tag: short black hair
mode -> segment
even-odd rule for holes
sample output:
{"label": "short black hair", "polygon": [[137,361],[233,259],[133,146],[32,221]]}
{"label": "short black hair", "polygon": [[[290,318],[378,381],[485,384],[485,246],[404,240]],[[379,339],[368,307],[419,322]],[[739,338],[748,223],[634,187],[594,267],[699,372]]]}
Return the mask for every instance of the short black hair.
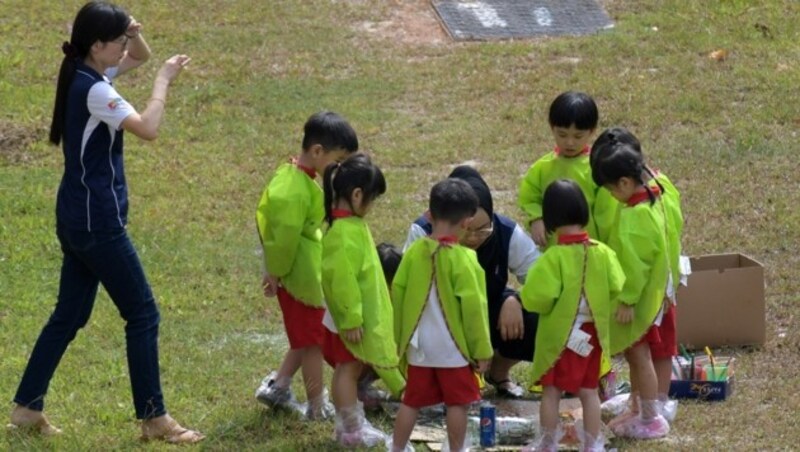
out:
{"label": "short black hair", "polygon": [[478,207],[478,199],[474,191],[466,181],[454,178],[448,178],[435,184],[432,188],[430,193],[429,210],[433,220],[447,221],[451,224],[455,224],[466,218],[474,216]]}
{"label": "short black hair", "polygon": [[395,275],[402,259],[402,253],[400,249],[391,243],[383,242],[377,245],[377,251],[384,274],[385,279],[388,286],[391,286]]}
{"label": "short black hair", "polygon": [[552,233],[559,227],[570,225],[579,225],[584,228],[588,223],[589,219],[589,210],[587,201],[579,185],[574,181],[567,179],[560,179],[551,183],[546,189],[543,196],[542,212],[544,224],[547,231]]}
{"label": "short black hair", "polygon": [[561,94],[552,102],[549,112],[549,122],[551,127],[558,127],[569,128],[573,123],[578,130],[591,130],[596,128],[598,123],[599,115],[597,106],[594,100],[586,93],[572,91],[568,91]]}
{"label": "short black hair", "polygon": [[493,201],[490,188],[481,175],[475,168],[468,165],[460,165],[451,172],[448,177],[452,178],[461,179],[467,182],[474,191],[478,199],[480,208],[484,209],[490,218],[493,216]]}
{"label": "short black hair", "polygon": [[312,145],[320,144],[325,152],[337,150],[344,150],[351,154],[359,150],[359,146],[358,139],[355,131],[349,123],[341,116],[334,112],[328,111],[321,111],[309,117],[304,126],[304,135],[302,143],[302,148],[307,151]]}

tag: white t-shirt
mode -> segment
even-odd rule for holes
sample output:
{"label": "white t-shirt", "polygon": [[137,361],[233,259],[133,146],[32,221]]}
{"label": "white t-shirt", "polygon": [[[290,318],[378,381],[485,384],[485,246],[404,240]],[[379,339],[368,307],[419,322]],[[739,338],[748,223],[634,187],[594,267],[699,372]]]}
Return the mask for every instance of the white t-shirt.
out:
{"label": "white t-shirt", "polygon": [[115,131],[120,129],[122,121],[128,116],[136,111],[115,89],[110,83],[106,83],[98,82],[93,85],[88,92],[87,101],[87,107],[92,116],[101,122],[106,124]]}
{"label": "white t-shirt", "polygon": [[468,362],[462,355],[450,334],[438,297],[435,281],[431,287],[426,305],[424,309],[417,328],[411,338],[407,354],[409,364],[422,367],[449,368],[458,368],[466,366]]}

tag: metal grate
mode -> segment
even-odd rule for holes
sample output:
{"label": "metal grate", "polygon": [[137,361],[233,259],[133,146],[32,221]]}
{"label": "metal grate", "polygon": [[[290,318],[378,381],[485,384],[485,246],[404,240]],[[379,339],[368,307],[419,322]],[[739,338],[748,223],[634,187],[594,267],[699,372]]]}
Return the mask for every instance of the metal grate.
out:
{"label": "metal grate", "polygon": [[546,36],[591,34],[601,29],[613,27],[613,23],[602,8],[594,0],[475,0],[471,1],[433,0],[432,4],[452,37],[457,40],[478,40],[524,38]]}

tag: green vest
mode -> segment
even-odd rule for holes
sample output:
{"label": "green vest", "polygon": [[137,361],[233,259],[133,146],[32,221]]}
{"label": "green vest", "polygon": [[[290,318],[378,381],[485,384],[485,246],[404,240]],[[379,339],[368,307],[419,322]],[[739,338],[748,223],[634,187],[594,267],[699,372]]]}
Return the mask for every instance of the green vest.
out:
{"label": "green vest", "polygon": [[[660,198],[660,202],[666,222],[667,243],[669,255],[671,272],[674,287],[676,291],[680,278],[679,260],[681,252],[681,240],[683,225],[683,218],[680,205],[681,195],[669,178],[664,174],[657,171],[655,179],[664,187],[665,191]],[[599,240],[607,243],[609,239],[619,215],[622,204],[615,199],[606,188],[600,188],[597,193],[594,210]],[[649,184],[652,188],[657,186],[654,180]]]}
{"label": "green vest", "polygon": [[280,282],[293,297],[304,304],[314,307],[323,307],[321,281],[321,272],[322,234],[320,227],[324,217],[323,194],[318,184],[303,171],[294,165],[286,163],[280,166],[264,190],[256,212],[256,219],[264,255],[266,270],[270,275],[279,278]]}
{"label": "green vest", "polygon": [[[625,278],[615,253],[604,244],[591,240],[589,245],[579,244],[550,246],[531,268],[520,294],[525,310],[540,313],[536,338],[536,348],[531,369],[532,382],[538,382],[545,373],[554,366],[565,348],[578,311],[582,288],[592,313],[601,348],[605,352],[610,349],[610,330],[613,317],[612,302],[622,289]],[[586,271],[584,284],[584,258]]]}
{"label": "green vest", "polygon": [[654,322],[664,299],[668,273],[670,272],[663,211],[659,205],[660,199],[652,206],[648,199],[633,206],[622,206],[619,215],[619,220],[609,240],[608,244],[616,253],[626,277],[625,284],[613,307],[615,313],[620,302],[634,307],[634,320],[625,325],[612,321],[610,354],[614,354],[624,351],[640,339]]}
{"label": "green vest", "polygon": [[[405,380],[399,370],[397,348],[394,338],[393,310],[391,300],[375,245],[370,230],[362,218],[354,216],[335,220],[323,239],[322,268],[322,285],[327,306],[342,340],[346,347],[356,358],[372,367],[384,381],[393,394],[400,395],[405,385]],[[342,331],[359,327],[363,329],[362,342],[352,343],[341,336]]]}
{"label": "green vest", "polygon": [[[555,152],[551,152],[537,160],[529,169],[520,183],[518,204],[527,218],[526,224],[529,226],[532,221],[542,218],[542,205],[544,193],[549,184],[559,179],[569,179],[575,181],[580,187],[588,204],[590,215],[586,230],[592,238],[597,238],[597,231],[594,220],[593,212],[597,190],[597,187],[592,178],[588,155],[581,155],[569,158],[559,156]],[[548,234],[548,246],[553,246],[556,242],[555,234]]]}
{"label": "green vest", "polygon": [[479,360],[489,360],[493,354],[489,331],[485,279],[484,273],[478,262],[474,251],[460,245],[440,245],[438,241],[425,237],[414,242],[405,253],[392,284],[392,297],[395,315],[395,334],[402,368],[407,366],[406,353],[412,336],[416,330],[427,301],[435,274],[438,297],[450,334],[463,357],[473,365]]}

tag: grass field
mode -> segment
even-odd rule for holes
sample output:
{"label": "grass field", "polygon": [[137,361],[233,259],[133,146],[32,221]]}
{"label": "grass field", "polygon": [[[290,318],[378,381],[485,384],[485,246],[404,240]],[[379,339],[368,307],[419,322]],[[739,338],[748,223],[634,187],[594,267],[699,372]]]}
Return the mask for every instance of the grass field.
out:
{"label": "grass field", "polygon": [[[745,253],[764,263],[767,277],[767,344],[759,350],[729,350],[738,357],[736,394],[723,404],[683,403],[668,443],[616,442],[622,450],[785,450],[800,445],[800,331],[795,315],[800,287],[800,174],[797,163],[800,116],[795,95],[800,82],[800,4],[793,0],[752,2],[744,0],[607,0],[603,3],[617,27],[593,36],[509,42],[452,43],[437,25],[428,1],[406,0],[132,1],[125,5],[142,24],[154,54],[151,62],[115,84],[132,105],[143,107],[159,63],[174,53],[188,53],[194,60],[171,90],[160,138],[152,144],[126,138],[126,163],[131,195],[130,231],[161,307],[162,379],[168,408],[180,421],[209,435],[201,447],[211,450],[331,450],[330,425],[309,425],[288,417],[272,417],[253,400],[253,392],[263,374],[277,365],[285,349],[277,303],[260,295],[261,260],[253,212],[268,174],[281,162],[298,151],[303,121],[316,110],[331,109],[346,115],[387,176],[389,189],[369,218],[376,241],[402,242],[409,223],[424,209],[428,188],[459,162],[474,161],[494,189],[496,211],[520,218],[515,202],[518,180],[530,163],[553,147],[545,117],[550,100],[564,89],[591,92],[601,108],[601,126],[625,125],[638,134],[650,163],[668,173],[683,194],[686,223],[683,245],[687,255],[734,251]],[[61,173],[61,152],[45,143],[62,42],[81,1],[0,1],[0,351],[0,393],[10,402],[34,341],[52,308],[57,293],[60,252],[54,232],[54,199]],[[89,325],[74,341],[51,384],[47,413],[66,434],[51,440],[0,433],[0,448],[38,450],[139,449],[124,355],[123,325],[108,297],[102,292]],[[728,52],[724,60],[708,58],[716,49]],[[147,449],[170,449],[157,443]]]}

